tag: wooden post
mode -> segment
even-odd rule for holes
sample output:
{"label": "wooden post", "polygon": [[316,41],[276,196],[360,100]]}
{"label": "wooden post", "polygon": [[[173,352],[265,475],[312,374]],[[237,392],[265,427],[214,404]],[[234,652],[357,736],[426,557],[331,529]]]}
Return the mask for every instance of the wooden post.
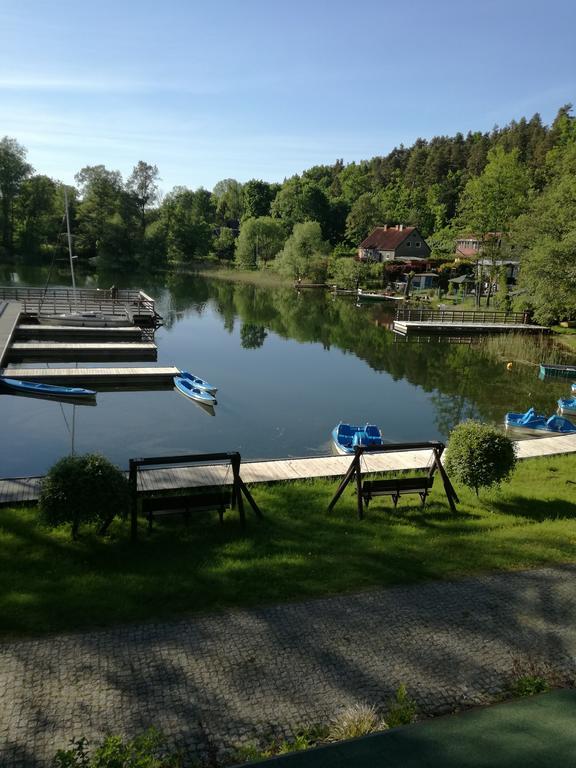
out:
{"label": "wooden post", "polygon": [[129,459],[129,482],[130,504],[131,530],[131,539],[134,543],[137,539],[137,528],[138,522],[137,517],[138,511],[137,482],[138,464],[136,459]]}
{"label": "wooden post", "polygon": [[240,454],[236,453],[237,454],[232,454],[230,458],[233,472],[233,493],[235,496],[237,502],[240,521],[243,530],[245,527],[245,514],[242,495],[240,476],[239,472],[240,466]]}
{"label": "wooden post", "polygon": [[355,473],[356,471],[356,485],[357,497],[358,517],[361,521],[364,516],[362,490],[362,477],[361,472],[360,459],[362,452],[362,447],[356,447],[356,455],[354,460],[356,464]]}
{"label": "wooden post", "polygon": [[355,469],[355,457],[352,462],[338,488],[335,495],[329,505],[327,511],[331,512],[337,502],[354,475]]}
{"label": "wooden post", "polygon": [[434,460],[439,473],[443,481],[445,491],[451,511],[456,514],[457,510],[454,502],[459,502],[459,499],[441,462],[441,456],[439,451],[435,447],[434,452]]}

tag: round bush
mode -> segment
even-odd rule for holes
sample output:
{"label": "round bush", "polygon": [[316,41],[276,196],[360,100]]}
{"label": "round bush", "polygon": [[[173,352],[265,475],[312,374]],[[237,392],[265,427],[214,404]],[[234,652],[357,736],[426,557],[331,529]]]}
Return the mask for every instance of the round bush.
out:
{"label": "round bush", "polygon": [[477,495],[480,488],[489,488],[509,478],[516,465],[515,445],[507,436],[494,427],[470,420],[457,425],[450,435],[446,454],[445,469],[451,477],[475,491]]}
{"label": "round bush", "polygon": [[53,466],[43,480],[39,500],[39,509],[46,523],[53,527],[66,523],[72,523],[72,535],[76,537],[81,523],[97,523],[101,529],[105,529],[117,513],[126,513],[128,502],[128,481],[122,472],[101,455],[95,454],[63,457]]}

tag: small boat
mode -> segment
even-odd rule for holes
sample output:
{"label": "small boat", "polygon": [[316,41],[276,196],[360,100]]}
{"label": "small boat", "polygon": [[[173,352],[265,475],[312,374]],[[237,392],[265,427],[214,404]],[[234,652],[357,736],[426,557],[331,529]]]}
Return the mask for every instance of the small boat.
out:
{"label": "small boat", "polygon": [[360,301],[402,301],[406,298],[403,296],[399,296],[393,295],[374,292],[365,291],[361,289],[358,289],[357,294],[357,299]]}
{"label": "small boat", "polygon": [[337,451],[342,454],[354,454],[356,446],[362,446],[366,448],[374,447],[383,445],[383,440],[381,430],[375,425],[367,424],[363,427],[351,425],[340,422],[332,431],[332,436],[333,442]]}
{"label": "small boat", "polygon": [[71,312],[55,314],[39,313],[37,317],[38,323],[42,325],[59,326],[84,327],[93,327],[110,328],[125,327],[133,325],[133,320],[125,310],[121,312],[113,314],[106,314],[95,312]]}
{"label": "small boat", "polygon": [[0,377],[0,384],[14,392],[32,394],[45,397],[66,398],[78,399],[83,398],[93,398],[97,393],[93,390],[76,387],[69,387],[42,383],[38,382]]}
{"label": "small boat", "polygon": [[539,377],[542,379],[550,376],[571,378],[576,377],[576,366],[572,365],[562,365],[558,364],[556,365],[540,364],[540,370]]}
{"label": "small boat", "polygon": [[217,404],[217,402],[213,395],[206,391],[194,386],[190,380],[181,376],[176,376],[173,378],[174,384],[180,393],[191,399],[203,404],[213,406]]}
{"label": "small boat", "polygon": [[541,431],[556,433],[569,433],[576,432],[576,425],[567,419],[561,416],[555,415],[548,417],[542,414],[537,414],[534,408],[531,408],[524,413],[507,413],[505,417],[505,423],[506,427],[520,428],[528,430]]}
{"label": "small boat", "polygon": [[576,414],[576,396],[568,398],[562,398],[558,399],[558,406],[561,413],[567,413]]}
{"label": "small boat", "polygon": [[202,390],[211,394],[215,395],[218,390],[210,384],[204,380],[194,375],[187,371],[180,371],[179,376],[190,381],[195,388]]}

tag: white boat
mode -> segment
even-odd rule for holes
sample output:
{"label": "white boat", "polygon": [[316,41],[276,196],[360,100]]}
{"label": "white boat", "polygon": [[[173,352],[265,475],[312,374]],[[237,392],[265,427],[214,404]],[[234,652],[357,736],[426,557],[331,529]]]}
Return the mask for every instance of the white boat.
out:
{"label": "white boat", "polygon": [[[41,305],[37,318],[38,322],[43,325],[85,327],[125,327],[133,324],[133,319],[124,308],[117,312],[108,313],[93,311],[81,311],[76,308],[64,313],[55,313],[41,312]],[[66,190],[64,190],[65,204],[65,215],[73,298],[73,304],[77,304],[77,295],[74,268],[74,259],[78,258],[73,255],[68,202]]]}
{"label": "white boat", "polygon": [[37,317],[39,324],[55,326],[94,327],[125,327],[133,324],[133,320],[125,310],[123,313],[107,314],[87,311],[85,312],[72,312],[56,314],[51,314],[39,313]]}

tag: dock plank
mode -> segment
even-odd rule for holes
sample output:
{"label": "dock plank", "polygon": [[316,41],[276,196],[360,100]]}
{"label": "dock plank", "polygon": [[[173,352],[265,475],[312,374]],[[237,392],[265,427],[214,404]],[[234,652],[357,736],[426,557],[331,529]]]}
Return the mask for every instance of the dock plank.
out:
{"label": "dock plank", "polygon": [[[241,476],[247,484],[318,478],[334,478],[343,476],[351,464],[351,456],[294,458],[264,461],[250,461],[242,463]],[[143,492],[152,492],[219,485],[232,485],[232,470],[228,464],[211,464],[198,466],[143,469],[138,474],[138,489]],[[431,451],[424,449],[419,451],[396,452],[385,454],[363,454],[363,470],[370,472],[399,471],[409,469],[425,469],[430,465]],[[576,434],[523,440],[516,442],[518,458],[522,460],[535,457],[576,453]],[[28,477],[0,479],[0,507],[23,502],[33,503],[37,501],[42,477]]]}
{"label": "dock plank", "polygon": [[0,375],[18,379],[40,381],[51,383],[65,383],[70,382],[74,385],[93,385],[96,389],[102,385],[108,385],[128,388],[132,385],[171,385],[173,377],[179,374],[179,370],[175,367],[110,367],[62,368],[32,368],[13,366],[9,366],[0,370]]}

